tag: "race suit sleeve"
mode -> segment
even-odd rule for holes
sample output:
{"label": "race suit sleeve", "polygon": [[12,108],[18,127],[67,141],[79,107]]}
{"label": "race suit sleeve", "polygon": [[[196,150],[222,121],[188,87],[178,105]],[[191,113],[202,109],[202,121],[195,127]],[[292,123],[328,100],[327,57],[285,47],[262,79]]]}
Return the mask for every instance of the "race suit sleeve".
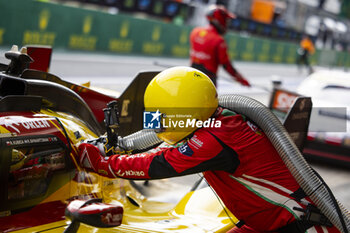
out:
{"label": "race suit sleeve", "polygon": [[233,172],[238,165],[237,160],[237,154],[231,149],[219,142],[215,136],[205,130],[198,130],[193,137],[177,148],[167,148],[154,153],[143,153],[130,155],[114,156],[109,159],[109,169],[113,174],[115,176],[130,179],[158,179],[191,174],[211,170],[221,170]]}
{"label": "race suit sleeve", "polygon": [[250,86],[249,82],[233,67],[228,56],[227,51],[227,46],[224,40],[218,46],[218,56],[220,64],[222,64],[224,68],[234,79],[240,83],[245,86]]}

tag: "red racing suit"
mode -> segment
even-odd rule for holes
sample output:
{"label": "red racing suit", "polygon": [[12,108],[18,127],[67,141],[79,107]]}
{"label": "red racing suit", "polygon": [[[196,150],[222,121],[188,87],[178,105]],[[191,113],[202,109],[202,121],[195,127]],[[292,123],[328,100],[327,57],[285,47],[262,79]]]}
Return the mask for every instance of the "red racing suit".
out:
{"label": "red racing suit", "polygon": [[217,31],[213,25],[209,25],[206,27],[198,27],[193,30],[190,35],[190,45],[191,43],[190,57],[192,65],[191,66],[200,70],[209,76],[216,86],[216,77],[219,65],[223,65],[226,71],[231,75],[239,82],[243,85],[249,86],[249,84],[242,76],[232,65],[230,61],[229,57],[227,53],[227,47],[226,43],[224,39]]}
{"label": "red racing suit", "polygon": [[[115,155],[99,165],[98,170],[108,171],[108,175],[118,177],[130,179],[158,179],[202,172],[207,181],[213,188],[230,211],[239,219],[245,222],[246,227],[254,229],[248,232],[273,232],[299,218],[303,213],[293,210],[293,207],[304,208],[310,200],[298,200],[292,196],[300,187],[297,183],[264,133],[257,127],[243,116],[226,109],[218,108],[215,119],[221,122],[221,128],[200,128],[179,147],[163,149],[153,153],[144,153],[129,155]],[[328,232],[338,232],[333,226]],[[321,226],[316,232],[327,232],[320,230]]]}

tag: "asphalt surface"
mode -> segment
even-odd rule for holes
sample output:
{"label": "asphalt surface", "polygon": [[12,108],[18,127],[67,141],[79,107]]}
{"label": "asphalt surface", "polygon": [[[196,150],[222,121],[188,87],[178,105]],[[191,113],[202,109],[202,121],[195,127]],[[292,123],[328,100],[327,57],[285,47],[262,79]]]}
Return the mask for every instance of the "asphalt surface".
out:
{"label": "asphalt surface", "polygon": [[[95,86],[112,89],[121,92],[125,89],[132,79],[139,71],[160,71],[169,67],[182,65],[186,66],[189,64],[187,59],[173,59],[157,57],[139,57],[121,56],[105,55],[71,54],[69,55],[60,53],[53,55],[51,72],[63,78],[82,83],[89,81]],[[218,94],[235,93],[247,95],[255,97],[263,102],[267,102],[269,92],[267,90],[271,89],[272,85],[271,81],[278,79],[291,89],[295,89],[300,82],[306,77],[306,69],[303,73],[299,73],[297,68],[293,66],[278,65],[272,64],[254,64],[242,62],[238,62],[234,64],[253,85],[252,88],[243,87],[234,81],[221,69],[219,73],[218,86]]]}
{"label": "asphalt surface", "polygon": [[[69,53],[55,51],[52,58],[50,72],[66,80],[80,84],[90,81],[92,86],[109,89],[113,90],[120,93],[125,89],[138,72],[143,71],[160,71],[168,67],[183,65],[187,66],[190,62],[186,59],[174,59],[158,57],[146,57],[118,56],[110,54],[94,54],[73,52]],[[301,72],[293,65],[283,65],[241,62],[235,62],[235,67],[249,80],[253,87],[249,88],[243,87],[230,79],[228,75],[221,69],[219,73],[218,86],[218,95],[230,93],[240,94],[252,97],[267,105],[270,97],[270,92],[273,80],[278,80],[282,81],[282,87],[286,88],[290,90],[295,90],[300,83],[307,75],[306,68]],[[177,202],[185,192],[187,192],[193,184],[200,177],[197,175],[179,178],[175,178],[154,182],[150,182],[148,186],[144,186],[139,181],[138,183],[148,197],[173,202]],[[350,210],[350,170],[322,164],[310,164],[314,169],[319,172],[331,189],[336,197],[344,206]],[[4,50],[0,50],[0,63],[7,63],[7,60],[3,58]],[[316,70],[327,69],[327,67],[315,67]]]}

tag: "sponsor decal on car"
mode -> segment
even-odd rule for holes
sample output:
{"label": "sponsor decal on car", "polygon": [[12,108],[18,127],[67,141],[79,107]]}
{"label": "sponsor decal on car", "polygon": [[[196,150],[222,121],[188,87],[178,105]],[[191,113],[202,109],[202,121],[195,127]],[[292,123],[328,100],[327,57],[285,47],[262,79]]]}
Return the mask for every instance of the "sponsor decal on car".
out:
{"label": "sponsor decal on car", "polygon": [[34,119],[36,118],[31,119],[23,117],[5,117],[0,119],[0,125],[13,132],[14,131],[19,134],[23,131],[29,130],[38,129],[50,128],[51,126],[49,123],[46,119]]}

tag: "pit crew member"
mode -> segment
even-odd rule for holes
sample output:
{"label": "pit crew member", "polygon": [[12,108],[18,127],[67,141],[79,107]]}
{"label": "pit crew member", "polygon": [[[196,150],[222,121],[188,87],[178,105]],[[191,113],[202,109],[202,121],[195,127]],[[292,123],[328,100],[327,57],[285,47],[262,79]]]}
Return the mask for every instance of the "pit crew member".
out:
{"label": "pit crew member", "polygon": [[192,67],[200,70],[209,76],[216,86],[216,82],[218,68],[221,64],[225,70],[231,75],[233,79],[237,81],[244,86],[250,86],[250,83],[244,78],[240,72],[234,68],[230,61],[227,51],[227,46],[223,36],[226,33],[229,21],[236,17],[226,9],[224,6],[216,5],[215,6],[211,6],[206,16],[209,23],[209,25],[205,27],[197,27],[193,29],[190,35],[190,43],[191,47],[190,54],[191,65]]}
{"label": "pit crew member", "polygon": [[[339,232],[335,227],[317,226],[317,224],[301,220],[302,212],[293,208],[305,209],[312,206],[311,201],[304,197],[300,187],[285,165],[266,135],[252,122],[244,116],[218,106],[218,98],[215,86],[207,76],[198,70],[188,67],[174,67],[163,71],[153,78],[147,87],[144,96],[144,102],[146,110],[164,114],[163,128],[157,132],[157,136],[165,142],[176,146],[162,148],[155,152],[149,152],[127,155],[113,155],[107,159],[102,156],[98,148],[90,144],[82,143],[79,147],[79,161],[82,166],[92,170],[104,176],[148,180],[180,176],[202,172],[205,178],[231,212],[244,223],[240,228],[234,227],[230,232],[328,232]],[[202,123],[193,125],[193,119]],[[178,122],[189,116],[185,123]],[[178,120],[177,124],[167,124]]]}

